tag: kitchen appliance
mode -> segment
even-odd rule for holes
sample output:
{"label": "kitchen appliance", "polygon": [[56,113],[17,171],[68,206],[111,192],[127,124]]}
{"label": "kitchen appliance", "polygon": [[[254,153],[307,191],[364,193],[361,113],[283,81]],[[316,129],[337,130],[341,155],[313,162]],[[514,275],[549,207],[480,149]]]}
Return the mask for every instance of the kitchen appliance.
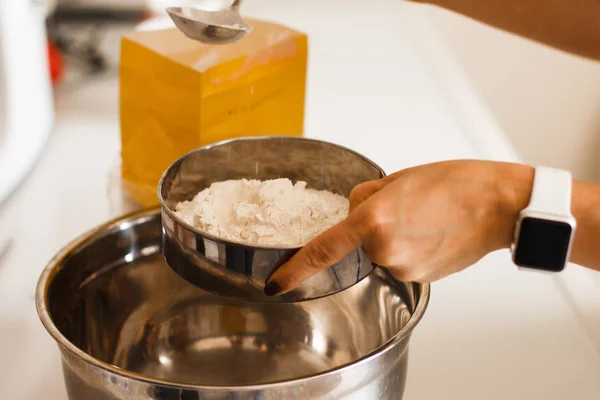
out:
{"label": "kitchen appliance", "polygon": [[211,294],[183,280],[167,266],[161,252],[161,213],[159,209],[150,209],[116,219],[98,227],[72,242],[53,258],[42,274],[37,287],[36,302],[39,315],[45,327],[59,345],[69,399],[182,399],[299,400],[303,399],[386,400],[401,400],[406,380],[409,342],[412,333],[426,310],[429,297],[429,285],[396,281],[384,268],[378,268],[357,284],[336,294],[311,301],[288,303],[245,302]]}
{"label": "kitchen appliance", "polygon": [[356,185],[385,177],[384,171],[370,160],[355,152],[339,145],[318,140],[292,136],[259,136],[232,139],[209,145],[185,154],[168,167],[159,183],[158,195],[163,211],[163,252],[170,267],[182,277],[195,285],[219,295],[253,301],[272,302],[301,301],[331,295],[350,287],[363,279],[376,267],[360,248],[350,253],[339,262],[309,278],[295,289],[281,296],[266,296],[263,291],[265,282],[275,269],[299,250],[300,246],[253,246],[229,242],[200,231],[182,221],[174,212],[179,202],[190,200],[200,191],[207,188],[213,183],[229,180],[244,179],[270,180],[285,177],[295,182],[304,180],[309,188],[328,191],[348,197]]}
{"label": "kitchen appliance", "polygon": [[[45,26],[45,16],[53,4],[42,1],[22,0],[0,0],[0,209],[7,198],[24,178],[41,152],[51,132],[54,118],[53,100],[49,69],[47,40]],[[0,249],[6,241],[5,235],[11,230],[3,225],[0,229]]]}

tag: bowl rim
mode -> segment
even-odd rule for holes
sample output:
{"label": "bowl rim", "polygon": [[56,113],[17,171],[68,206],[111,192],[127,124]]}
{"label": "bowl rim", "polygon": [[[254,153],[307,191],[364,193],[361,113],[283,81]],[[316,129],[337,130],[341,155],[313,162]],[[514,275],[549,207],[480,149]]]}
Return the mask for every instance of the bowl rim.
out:
{"label": "bowl rim", "polygon": [[82,246],[115,229],[120,229],[121,224],[142,223],[161,215],[159,206],[122,215],[89,230],[67,244],[50,260],[43,270],[36,286],[35,301],[38,316],[47,331],[63,351],[67,351],[79,360],[113,374],[140,382],[148,384],[191,390],[256,390],[281,387],[323,378],[336,374],[348,369],[356,367],[384,354],[388,351],[401,343],[405,337],[409,337],[413,330],[421,320],[428,306],[430,297],[430,283],[409,283],[419,285],[419,295],[412,313],[406,324],[394,335],[384,343],[370,351],[363,356],[347,363],[321,372],[297,377],[292,379],[267,382],[248,385],[201,385],[151,377],[123,369],[94,357],[79,348],[65,337],[56,326],[50,314],[47,303],[49,286],[55,276],[62,267],[63,261]]}
{"label": "bowl rim", "polygon": [[253,250],[270,250],[274,251],[287,250],[299,250],[304,245],[294,246],[282,246],[252,245],[243,242],[231,241],[209,234],[187,223],[177,216],[173,210],[167,205],[165,200],[162,195],[162,189],[165,182],[166,178],[175,166],[181,163],[190,157],[198,153],[235,142],[254,141],[259,141],[277,139],[318,143],[325,144],[352,154],[378,170],[382,178],[388,176],[383,169],[369,158],[353,150],[338,144],[322,140],[303,137],[274,135],[272,136],[250,136],[228,139],[206,145],[190,151],[181,156],[171,163],[163,173],[158,183],[157,192],[158,201],[164,212],[179,226],[192,233],[220,244],[240,247]]}

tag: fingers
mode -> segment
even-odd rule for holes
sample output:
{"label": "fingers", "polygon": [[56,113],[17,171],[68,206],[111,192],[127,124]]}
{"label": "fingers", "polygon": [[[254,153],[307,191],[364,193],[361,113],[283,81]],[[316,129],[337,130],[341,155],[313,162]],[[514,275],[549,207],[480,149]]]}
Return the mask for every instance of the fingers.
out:
{"label": "fingers", "polygon": [[349,216],[341,222],[318,236],[306,245],[290,260],[282,266],[269,278],[264,290],[266,294],[271,296],[285,293],[295,288],[305,280],[320,271],[328,268],[340,261],[348,254],[357,248],[361,247],[362,239],[361,222],[354,211],[358,206],[385,187],[395,176],[390,176],[385,178],[367,182],[356,186],[352,191],[349,198],[350,202]]}
{"label": "fingers", "polygon": [[289,261],[278,269],[269,279],[265,288],[265,294],[272,296],[285,293],[297,287],[302,282],[318,272],[328,268],[338,262],[351,252],[361,246],[361,238],[359,226],[353,223],[353,219],[349,217],[321,234],[307,244]]}

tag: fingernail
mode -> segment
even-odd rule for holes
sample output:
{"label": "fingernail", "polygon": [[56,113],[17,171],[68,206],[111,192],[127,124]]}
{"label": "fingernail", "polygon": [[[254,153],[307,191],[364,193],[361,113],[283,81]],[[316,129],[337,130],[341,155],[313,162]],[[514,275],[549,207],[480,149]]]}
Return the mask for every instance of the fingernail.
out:
{"label": "fingernail", "polygon": [[282,289],[278,283],[273,281],[274,282],[270,282],[264,287],[264,291],[265,295],[270,296],[274,296],[278,294]]}

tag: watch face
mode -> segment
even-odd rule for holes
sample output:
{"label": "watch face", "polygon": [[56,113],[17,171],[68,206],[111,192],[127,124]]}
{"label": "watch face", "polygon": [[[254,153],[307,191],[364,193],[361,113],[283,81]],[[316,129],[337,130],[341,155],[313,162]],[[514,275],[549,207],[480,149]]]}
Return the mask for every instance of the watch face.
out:
{"label": "watch face", "polygon": [[569,223],[529,217],[524,217],[521,222],[518,240],[514,254],[514,261],[516,265],[527,268],[531,268],[557,272],[563,270],[567,260],[570,241],[573,229]]}

